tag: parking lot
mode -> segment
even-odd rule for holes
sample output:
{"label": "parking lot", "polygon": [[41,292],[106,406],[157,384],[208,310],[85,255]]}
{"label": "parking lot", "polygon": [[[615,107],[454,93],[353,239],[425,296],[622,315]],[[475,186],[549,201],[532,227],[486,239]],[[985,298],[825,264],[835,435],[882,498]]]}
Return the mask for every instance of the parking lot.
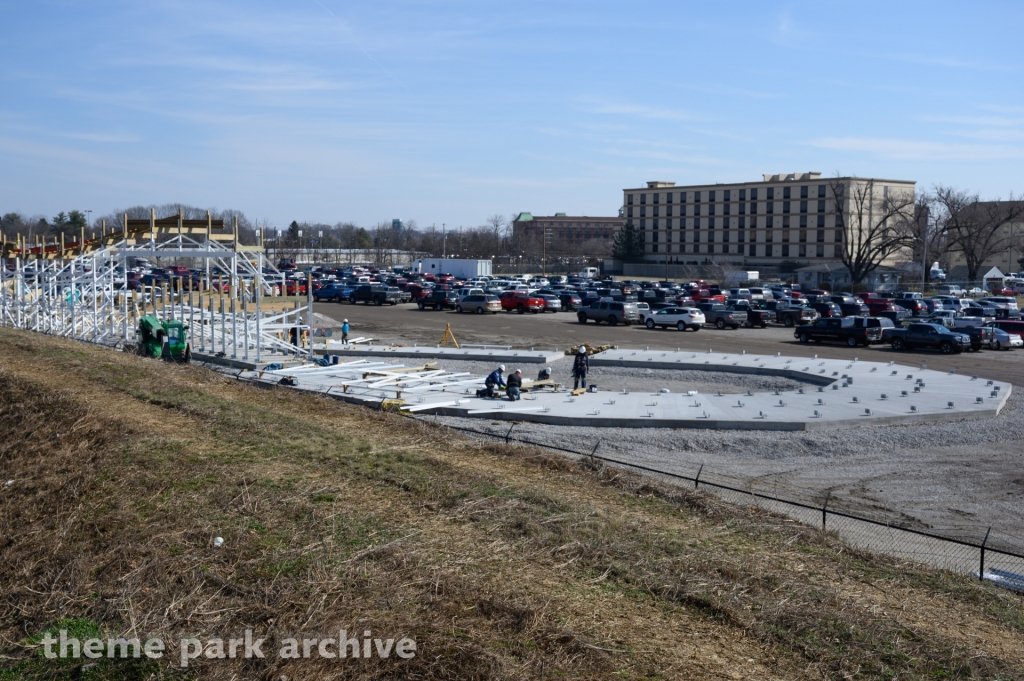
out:
{"label": "parking lot", "polygon": [[444,311],[419,310],[415,305],[379,306],[342,303],[317,303],[313,310],[340,321],[347,317],[352,325],[352,337],[370,336],[381,341],[408,344],[436,344],[440,338],[449,323],[459,343],[509,345],[517,347],[564,348],[583,342],[599,345],[610,344],[632,348],[713,350],[727,352],[765,353],[804,357],[817,354],[824,358],[891,360],[910,365],[928,364],[929,368],[947,370],[1024,385],[1024,351],[985,351],[946,356],[934,351],[895,352],[885,345],[853,348],[829,343],[802,345],[793,338],[793,329],[777,325],[764,329],[721,330],[706,328],[700,331],[650,330],[641,325],[578,324],[575,313],[516,314],[504,312],[482,315]]}

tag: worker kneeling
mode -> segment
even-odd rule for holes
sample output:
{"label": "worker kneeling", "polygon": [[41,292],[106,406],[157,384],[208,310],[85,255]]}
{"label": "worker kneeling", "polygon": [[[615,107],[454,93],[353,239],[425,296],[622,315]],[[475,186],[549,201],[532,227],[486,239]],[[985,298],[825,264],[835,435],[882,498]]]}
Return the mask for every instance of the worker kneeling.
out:
{"label": "worker kneeling", "polygon": [[502,365],[486,377],[485,382],[485,388],[477,392],[477,397],[498,398],[500,395],[498,391],[507,387],[503,374],[506,366]]}
{"label": "worker kneeling", "polygon": [[508,396],[511,401],[518,401],[520,398],[520,394],[522,386],[522,372],[517,370],[508,378],[506,391]]}

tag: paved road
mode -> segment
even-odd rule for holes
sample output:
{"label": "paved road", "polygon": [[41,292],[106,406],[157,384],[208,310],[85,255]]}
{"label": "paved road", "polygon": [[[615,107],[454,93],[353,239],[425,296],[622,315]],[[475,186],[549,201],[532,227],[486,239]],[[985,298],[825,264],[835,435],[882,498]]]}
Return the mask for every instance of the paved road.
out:
{"label": "paved road", "polygon": [[448,322],[459,342],[563,349],[582,341],[595,344],[614,344],[622,347],[668,349],[680,348],[705,351],[709,348],[722,352],[775,353],[792,356],[850,359],[858,357],[864,360],[889,361],[910,365],[925,363],[932,369],[950,370],[1024,385],[1024,351],[985,351],[949,356],[930,351],[896,352],[885,346],[852,349],[836,344],[802,345],[795,341],[792,330],[780,326],[764,329],[719,330],[711,328],[700,331],[649,330],[639,325],[578,324],[573,313],[518,314],[501,312],[493,315],[460,314],[453,312],[420,311],[414,305],[383,306],[319,303],[314,305],[314,311],[339,320],[347,317],[352,325],[352,337],[369,336],[391,342],[437,344]]}

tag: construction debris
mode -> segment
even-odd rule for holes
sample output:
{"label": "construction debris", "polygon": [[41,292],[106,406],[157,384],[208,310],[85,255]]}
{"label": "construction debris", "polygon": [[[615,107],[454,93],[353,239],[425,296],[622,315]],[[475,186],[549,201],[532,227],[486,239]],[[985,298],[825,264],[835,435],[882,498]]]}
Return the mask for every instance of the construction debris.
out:
{"label": "construction debris", "polygon": [[579,351],[581,345],[586,348],[588,355],[593,355],[611,349],[616,349],[617,346],[608,344],[596,346],[594,345],[584,343],[572,346],[565,351],[565,355],[576,355]]}

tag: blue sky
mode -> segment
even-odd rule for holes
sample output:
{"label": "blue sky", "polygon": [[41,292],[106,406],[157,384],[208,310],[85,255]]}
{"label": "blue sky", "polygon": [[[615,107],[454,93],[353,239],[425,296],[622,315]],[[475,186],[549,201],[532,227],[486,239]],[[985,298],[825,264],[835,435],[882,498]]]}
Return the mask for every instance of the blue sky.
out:
{"label": "blue sky", "polygon": [[646,2],[343,2],[339,0],[249,1],[56,2],[4,0],[0,5],[4,35],[0,71],[0,211],[51,215],[74,208],[101,214],[129,205],[174,202],[240,210],[281,227],[292,219],[365,224],[400,218],[424,224],[478,225],[495,213],[614,215],[623,189],[655,179],[689,183],[749,181],[766,172],[820,171],[951,184],[992,197],[1024,192],[1024,2]]}

